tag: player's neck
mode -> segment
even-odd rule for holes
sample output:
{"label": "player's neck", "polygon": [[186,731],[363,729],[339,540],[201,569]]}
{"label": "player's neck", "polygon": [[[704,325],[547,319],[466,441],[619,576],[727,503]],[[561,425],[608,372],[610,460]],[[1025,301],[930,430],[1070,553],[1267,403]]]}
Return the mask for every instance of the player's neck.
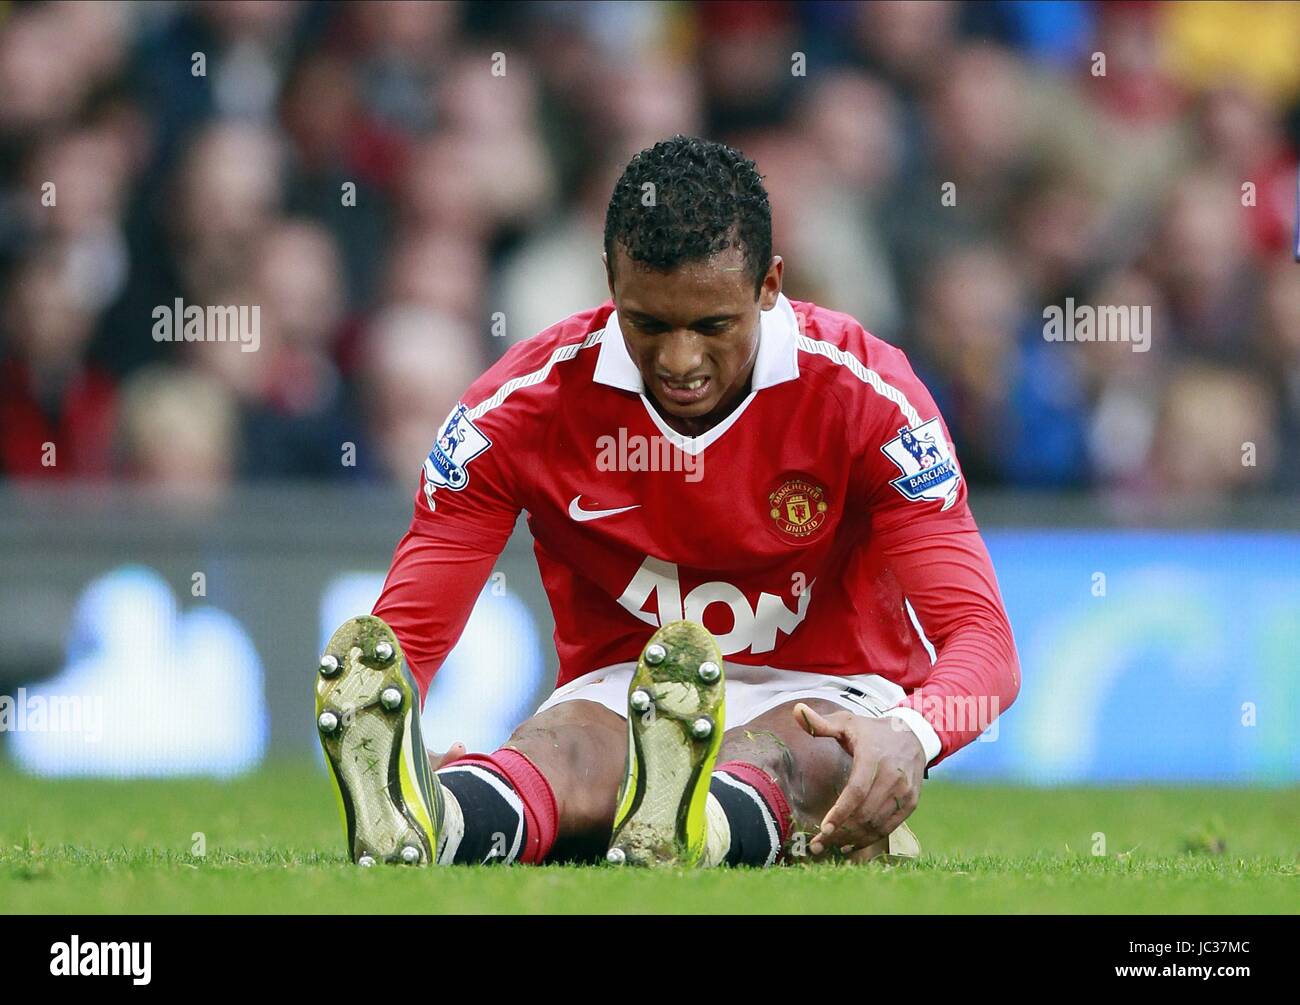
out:
{"label": "player's neck", "polygon": [[694,437],[702,435],[732,414],[747,398],[751,390],[753,372],[737,391],[722,401],[719,406],[703,416],[695,417],[680,417],[668,413],[653,395],[648,395],[654,407],[671,429],[685,436]]}

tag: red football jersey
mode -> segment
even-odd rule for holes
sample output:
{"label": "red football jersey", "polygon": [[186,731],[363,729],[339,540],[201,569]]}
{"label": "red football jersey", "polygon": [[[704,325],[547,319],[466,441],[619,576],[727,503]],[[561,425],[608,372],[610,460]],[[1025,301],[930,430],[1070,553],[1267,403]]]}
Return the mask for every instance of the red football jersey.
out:
{"label": "red football jersey", "polygon": [[[764,313],[750,395],[723,422],[694,439],[671,430],[646,396],[640,374],[627,351],[612,301],[573,316],[514,347],[471,386],[440,432],[423,469],[410,530],[399,545],[375,613],[394,627],[423,692],[462,630],[520,511],[526,511],[543,582],[553,609],[560,683],[636,657],[657,625],[685,617],[705,624],[730,662],[836,675],[879,674],[909,691],[903,713],[935,761],[968,742],[1013,700],[1020,684],[1015,649],[991,565],[967,505],[966,487],[943,420],[900,350],[872,336],[847,315],[783,297]],[[908,611],[908,602],[938,657],[933,660]]]}

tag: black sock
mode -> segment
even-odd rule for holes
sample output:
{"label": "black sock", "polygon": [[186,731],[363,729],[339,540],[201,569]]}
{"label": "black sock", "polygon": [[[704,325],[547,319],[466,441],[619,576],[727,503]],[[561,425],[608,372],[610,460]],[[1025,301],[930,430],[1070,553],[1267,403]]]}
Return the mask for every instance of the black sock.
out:
{"label": "black sock", "polygon": [[459,835],[449,831],[438,854],[438,863],[477,864],[494,862],[511,863],[527,848],[527,830],[522,801],[506,779],[501,775],[479,764],[465,765],[454,764],[435,773],[444,788],[459,804],[464,831]]}
{"label": "black sock", "polygon": [[766,866],[774,863],[780,850],[780,829],[772,812],[758,791],[742,779],[725,771],[714,771],[710,784],[710,793],[717,799],[723,810],[730,828],[730,846],[724,861],[728,865]]}

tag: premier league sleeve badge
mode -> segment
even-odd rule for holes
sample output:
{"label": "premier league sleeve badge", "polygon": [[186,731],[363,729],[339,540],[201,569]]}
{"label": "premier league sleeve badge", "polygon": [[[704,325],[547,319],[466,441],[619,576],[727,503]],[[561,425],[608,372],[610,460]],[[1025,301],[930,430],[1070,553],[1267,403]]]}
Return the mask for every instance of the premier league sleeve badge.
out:
{"label": "premier league sleeve badge", "polygon": [[491,446],[491,441],[477,428],[469,417],[464,404],[458,404],[444,424],[435,444],[423,464],[425,494],[431,509],[435,508],[433,494],[439,487],[461,492],[469,482],[467,465]]}
{"label": "premier league sleeve badge", "polygon": [[942,510],[948,509],[956,501],[961,475],[939,421],[937,417],[918,425],[899,428],[899,435],[881,447],[882,451],[902,472],[901,476],[892,480],[890,484],[909,501],[943,501]]}

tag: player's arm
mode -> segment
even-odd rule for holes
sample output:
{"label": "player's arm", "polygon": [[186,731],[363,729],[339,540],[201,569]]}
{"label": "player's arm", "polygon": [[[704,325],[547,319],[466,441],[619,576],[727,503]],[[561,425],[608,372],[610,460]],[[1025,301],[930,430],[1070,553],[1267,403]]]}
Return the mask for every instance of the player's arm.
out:
{"label": "player's arm", "polygon": [[372,611],[392,628],[404,651],[423,698],[435,674],[462,633],[481,590],[510,535],[521,507],[511,462],[523,451],[522,437],[503,409],[477,417],[473,409],[461,411],[459,405],[439,432],[437,440],[423,466],[410,527],[397,547],[380,597]]}
{"label": "player's arm", "polygon": [[936,659],[925,682],[888,714],[903,719],[923,741],[928,766],[935,764],[976,739],[1016,698],[1020,685],[1020,668],[1014,640],[987,549],[979,532],[974,527],[903,537],[886,549],[890,564],[922,627],[936,650]]}
{"label": "player's arm", "polygon": [[894,831],[917,806],[925,769],[971,741],[1015,698],[1019,688],[1019,666],[1014,643],[987,551],[977,529],[958,529],[903,539],[887,548],[891,567],[936,650],[937,658],[925,683],[878,720],[841,711],[824,717],[802,705],[796,712],[811,735],[833,737],[854,757],[850,779],[810,846],[815,855],[830,847],[852,850],[864,848]]}
{"label": "player's arm", "polygon": [[[946,429],[929,395],[902,361],[894,378],[900,394],[898,407],[852,416],[866,432],[866,447],[858,457],[864,480],[864,502],[871,507],[873,545],[880,548],[937,656],[925,682],[879,720],[840,712],[824,717],[803,706],[796,712],[812,735],[834,737],[854,757],[850,779],[811,844],[814,855],[826,847],[861,849],[892,832],[916,807],[925,770],[976,738],[1017,696],[1020,680],[1018,657],[990,558],[966,502],[966,487]],[[903,433],[921,426],[918,436]]]}

